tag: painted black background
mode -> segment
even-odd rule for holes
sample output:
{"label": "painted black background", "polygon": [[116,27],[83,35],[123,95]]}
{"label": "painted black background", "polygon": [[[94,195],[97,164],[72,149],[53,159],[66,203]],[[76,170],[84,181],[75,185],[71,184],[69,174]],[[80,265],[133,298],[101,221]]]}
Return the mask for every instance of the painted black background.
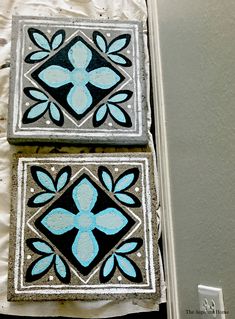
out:
{"label": "painted black background", "polygon": [[[73,115],[75,119],[80,120],[96,105],[126,78],[107,61],[91,46],[81,37],[77,36],[71,40],[68,44],[49,59],[31,74],[32,78],[43,88],[62,106],[72,115]],[[92,58],[86,70],[89,72],[100,67],[108,67],[117,73],[120,77],[119,82],[110,89],[101,89],[96,87],[89,83],[86,86],[89,90],[93,99],[91,106],[87,110],[87,111],[80,115],[73,111],[67,102],[67,96],[70,90],[74,85],[71,83],[62,86],[58,88],[53,88],[49,86],[38,77],[39,73],[46,68],[52,65],[57,65],[65,68],[71,71],[74,69],[68,58],[68,52],[71,47],[79,40],[85,44],[92,52]]]}
{"label": "painted black background", "polygon": [[[63,195],[48,208],[35,222],[36,228],[46,236],[60,251],[76,268],[79,272],[85,276],[89,274],[91,271],[103,258],[119,241],[132,227],[136,223],[131,217],[127,215],[123,209],[119,206],[94,182],[92,180],[88,175],[84,173],[65,191]],[[74,256],[72,252],[72,245],[76,236],[78,232],[77,227],[71,230],[62,235],[55,235],[50,232],[40,221],[53,209],[58,207],[63,208],[67,210],[76,215],[79,212],[73,200],[72,196],[72,192],[75,186],[78,185],[83,178],[87,178],[92,185],[97,189],[98,195],[97,201],[91,212],[95,214],[109,207],[115,208],[119,210],[127,218],[128,222],[126,226],[117,234],[113,235],[107,235],[97,229],[93,229],[93,233],[97,240],[100,249],[98,254],[96,257],[88,267],[83,267],[77,260]]]}

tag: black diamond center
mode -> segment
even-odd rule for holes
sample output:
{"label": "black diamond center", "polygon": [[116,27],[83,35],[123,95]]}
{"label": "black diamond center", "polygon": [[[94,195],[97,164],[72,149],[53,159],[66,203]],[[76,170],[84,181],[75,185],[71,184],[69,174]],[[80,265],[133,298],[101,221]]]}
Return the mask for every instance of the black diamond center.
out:
{"label": "black diamond center", "polygon": [[[89,274],[92,270],[104,257],[125,235],[133,226],[135,223],[134,219],[129,216],[126,212],[109,197],[88,175],[84,173],[60,196],[60,198],[53,203],[35,222],[35,225],[39,231],[43,233],[57,248],[80,273],[85,276]],[[107,235],[96,228],[92,231],[97,241],[99,248],[98,254],[88,267],[82,266],[75,257],[72,252],[72,246],[75,238],[79,230],[75,228],[61,235],[55,235],[48,230],[41,222],[44,217],[53,209],[58,208],[63,208],[69,211],[75,215],[79,212],[72,197],[72,191],[85,177],[96,189],[98,193],[98,197],[94,207],[92,208],[92,212],[96,214],[105,209],[110,207],[118,209],[127,219],[127,223],[116,235]]]}
{"label": "black diamond center", "polygon": [[[69,113],[77,120],[81,119],[95,107],[100,101],[117,87],[125,78],[122,74],[107,61],[88,43],[80,36],[74,38],[65,46],[33,72],[32,71],[31,77],[44,89]],[[67,96],[70,90],[73,86],[72,82],[56,88],[54,88],[49,86],[39,78],[40,72],[52,65],[57,65],[72,71],[74,68],[68,58],[68,52],[73,45],[79,41],[83,42],[92,52],[92,58],[89,64],[86,69],[87,73],[101,67],[107,67],[114,71],[118,76],[119,74],[120,79],[115,85],[108,89],[102,89],[95,86],[90,83],[87,83],[86,86],[90,93],[93,99],[91,106],[82,114],[77,114],[69,105],[67,101]]]}

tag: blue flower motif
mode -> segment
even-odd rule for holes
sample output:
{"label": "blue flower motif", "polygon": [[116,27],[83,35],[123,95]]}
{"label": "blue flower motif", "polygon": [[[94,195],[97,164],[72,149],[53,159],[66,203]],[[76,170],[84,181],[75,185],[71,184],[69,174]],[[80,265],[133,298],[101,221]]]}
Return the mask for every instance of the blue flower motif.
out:
{"label": "blue flower motif", "polygon": [[54,88],[58,88],[67,84],[73,84],[67,96],[67,102],[72,109],[79,115],[83,114],[91,105],[93,101],[93,99],[87,86],[89,84],[104,90],[109,89],[116,85],[121,78],[118,74],[108,67],[100,67],[87,72],[87,68],[92,60],[92,52],[85,43],[79,40],[68,50],[68,58],[74,69],[71,71],[58,65],[51,65],[49,66],[39,73],[39,77],[47,86]]}
{"label": "blue flower motif", "polygon": [[98,193],[96,189],[87,178],[84,177],[74,188],[72,192],[72,198],[78,210],[77,215],[63,208],[54,208],[42,219],[41,223],[54,235],[61,235],[73,229],[77,229],[77,234],[72,245],[72,253],[79,263],[84,267],[88,267],[98,254],[99,250],[99,245],[93,233],[94,228],[108,235],[112,235],[116,234],[124,228],[127,224],[128,220],[120,211],[113,207],[109,207],[95,214],[92,211],[97,201]]}

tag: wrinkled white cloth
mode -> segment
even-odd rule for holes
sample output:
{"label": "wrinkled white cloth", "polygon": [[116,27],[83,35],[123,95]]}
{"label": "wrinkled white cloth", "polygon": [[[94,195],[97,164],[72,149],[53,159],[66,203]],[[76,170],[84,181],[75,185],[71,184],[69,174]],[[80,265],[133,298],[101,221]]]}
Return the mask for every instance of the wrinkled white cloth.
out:
{"label": "wrinkled white cloth", "polygon": [[[161,300],[151,300],[101,301],[88,302],[82,301],[69,301],[61,302],[57,301],[49,302],[7,302],[7,295],[8,250],[9,232],[10,193],[11,173],[11,154],[18,151],[25,153],[47,153],[55,148],[49,147],[28,146],[20,147],[10,146],[6,139],[6,133],[9,84],[9,73],[10,69],[7,64],[10,62],[11,30],[11,19],[12,15],[24,15],[52,17],[75,17],[101,19],[136,20],[144,22],[145,51],[146,55],[145,60],[147,83],[147,90],[149,93],[149,64],[147,42],[147,10],[145,0],[5,0],[0,2],[0,115],[0,313],[5,314],[28,316],[61,316],[90,318],[94,317],[98,318],[103,317],[121,316],[129,313],[158,310],[158,304],[165,301],[165,284],[163,274],[161,258],[160,256],[161,278],[161,289],[162,293]],[[67,152],[77,152],[76,147],[63,147],[60,151]],[[149,129],[151,124],[150,104],[148,102],[149,108],[148,117]],[[154,149],[150,132],[150,147]],[[90,150],[84,147],[79,149],[86,152]]]}

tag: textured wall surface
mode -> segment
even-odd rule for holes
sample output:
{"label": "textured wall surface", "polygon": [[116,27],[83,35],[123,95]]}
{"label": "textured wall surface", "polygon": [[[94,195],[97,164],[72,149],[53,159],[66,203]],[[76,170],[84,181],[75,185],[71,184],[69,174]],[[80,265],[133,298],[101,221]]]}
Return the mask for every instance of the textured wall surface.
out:
{"label": "textured wall surface", "polygon": [[235,40],[234,36],[235,24],[235,2],[231,0],[224,1],[216,0],[200,0],[196,1],[188,0],[158,0],[159,19],[164,91],[166,114],[167,137],[168,143],[174,236],[180,313],[180,318],[196,319],[200,316],[196,314],[190,316],[185,313],[186,309],[198,310],[197,284],[202,284],[223,287],[225,309],[230,312],[225,319],[231,319],[235,317],[235,278],[234,273],[235,251],[235,234],[234,167],[235,157],[234,140],[235,66]]}

